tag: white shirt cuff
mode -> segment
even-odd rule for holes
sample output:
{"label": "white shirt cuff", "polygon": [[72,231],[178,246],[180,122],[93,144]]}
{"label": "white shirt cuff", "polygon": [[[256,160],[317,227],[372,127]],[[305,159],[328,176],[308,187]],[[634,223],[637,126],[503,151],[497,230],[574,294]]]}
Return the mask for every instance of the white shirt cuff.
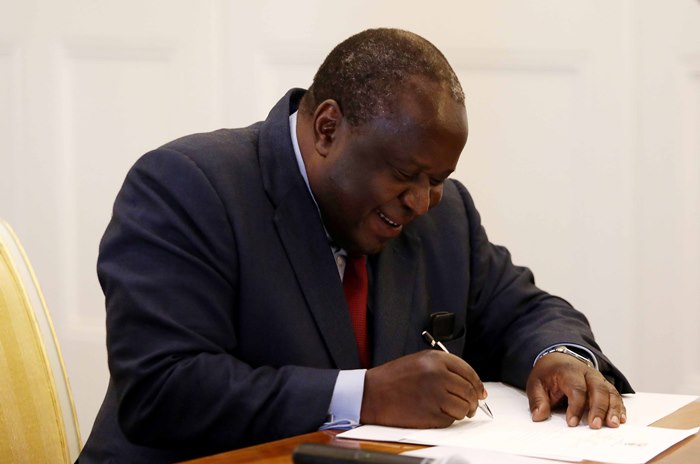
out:
{"label": "white shirt cuff", "polygon": [[367,369],[359,369],[355,370],[341,370],[337,377],[329,408],[329,413],[328,420],[321,426],[319,430],[337,429],[347,429],[355,427],[359,425],[360,416],[364,387],[364,380]]}

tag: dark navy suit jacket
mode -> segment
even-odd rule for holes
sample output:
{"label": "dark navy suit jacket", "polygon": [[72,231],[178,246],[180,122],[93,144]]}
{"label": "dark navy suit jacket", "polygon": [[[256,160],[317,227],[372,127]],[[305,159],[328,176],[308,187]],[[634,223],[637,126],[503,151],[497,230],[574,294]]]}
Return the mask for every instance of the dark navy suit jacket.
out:
{"label": "dark navy suit jacket", "polygon": [[[290,137],[288,116],[295,110],[304,91],[292,90],[274,107],[265,121],[246,128],[186,136],[145,155],[131,169],[115,202],[113,216],[101,243],[97,270],[107,301],[107,343],[111,376],[109,389],[79,462],[163,462],[181,460],[316,430],[325,421],[338,370],[359,368],[359,360],[341,282],[319,213],[297,166]],[[469,362],[484,380],[500,380],[523,388],[535,356],[545,347],[562,342],[586,345],[599,357],[601,368],[624,392],[632,388],[599,351],[585,317],[563,300],[538,290],[528,269],[512,265],[507,249],[490,244],[468,191],[457,181],[447,180],[441,203],[409,226],[379,254],[370,258],[370,320],[374,366],[427,347],[421,336],[431,312],[448,311],[455,314],[454,338],[446,346]]]}

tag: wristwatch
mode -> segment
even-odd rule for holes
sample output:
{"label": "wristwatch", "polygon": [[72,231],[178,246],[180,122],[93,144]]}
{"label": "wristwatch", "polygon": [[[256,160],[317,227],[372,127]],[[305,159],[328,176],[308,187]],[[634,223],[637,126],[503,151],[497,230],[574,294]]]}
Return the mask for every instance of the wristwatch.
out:
{"label": "wristwatch", "polygon": [[540,355],[540,359],[541,358],[551,353],[557,352],[569,355],[575,358],[584,363],[588,366],[594,369],[596,368],[593,362],[589,359],[571,350],[565,346],[560,345],[546,351]]}

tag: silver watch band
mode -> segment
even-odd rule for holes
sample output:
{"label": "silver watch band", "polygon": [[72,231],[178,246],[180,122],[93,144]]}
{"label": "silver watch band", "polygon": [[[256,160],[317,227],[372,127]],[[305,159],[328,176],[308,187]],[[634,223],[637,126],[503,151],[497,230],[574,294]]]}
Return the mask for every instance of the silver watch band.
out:
{"label": "silver watch band", "polygon": [[593,362],[589,359],[571,350],[565,346],[559,345],[548,350],[544,352],[540,355],[538,359],[539,359],[549,354],[556,352],[566,354],[571,356],[586,364],[588,366],[594,369],[596,368]]}

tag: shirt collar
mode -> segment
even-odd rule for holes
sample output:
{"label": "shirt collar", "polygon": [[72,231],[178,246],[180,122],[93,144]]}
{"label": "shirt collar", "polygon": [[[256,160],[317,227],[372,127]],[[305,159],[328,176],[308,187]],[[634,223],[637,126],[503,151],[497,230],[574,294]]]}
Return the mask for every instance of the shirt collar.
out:
{"label": "shirt collar", "polygon": [[289,116],[289,121],[292,143],[298,167],[301,174],[304,180],[308,190],[318,209],[318,204],[315,199],[309,183],[308,176],[300,149],[299,145],[296,131],[297,121],[297,117],[298,111],[296,111]]}
{"label": "shirt collar", "polygon": [[[309,192],[320,214],[320,210],[311,189],[306,168],[299,145],[296,131],[298,110],[289,116],[289,124],[292,144],[299,171],[303,178]],[[341,278],[344,270],[344,260],[342,265],[337,259],[338,256],[347,257],[347,252],[336,244],[332,239],[324,225],[324,229],[333,253],[336,258],[336,264],[338,265]]]}

